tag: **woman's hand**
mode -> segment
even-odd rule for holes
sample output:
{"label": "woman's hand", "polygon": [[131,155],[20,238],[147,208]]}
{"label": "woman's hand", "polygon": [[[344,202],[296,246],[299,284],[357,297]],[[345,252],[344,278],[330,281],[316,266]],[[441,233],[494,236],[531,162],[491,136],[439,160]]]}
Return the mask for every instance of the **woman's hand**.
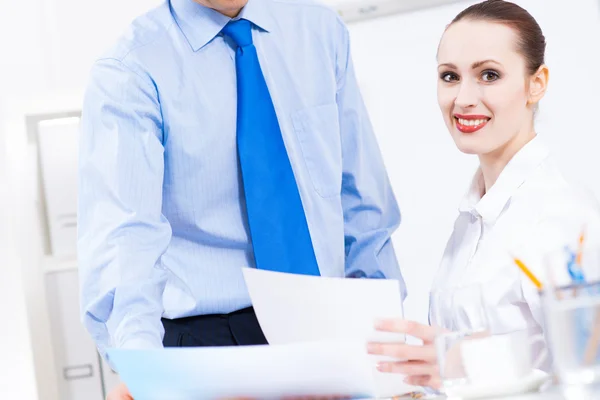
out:
{"label": "woman's hand", "polygon": [[430,387],[437,390],[441,385],[441,381],[434,342],[437,329],[428,325],[424,325],[416,322],[399,319],[380,320],[375,326],[378,331],[401,333],[418,338],[423,341],[423,345],[410,345],[403,342],[389,343],[377,343],[373,342],[368,344],[368,350],[370,354],[381,355],[398,359],[400,361],[380,362],[377,367],[379,371],[403,374],[407,376],[405,382],[412,385]]}

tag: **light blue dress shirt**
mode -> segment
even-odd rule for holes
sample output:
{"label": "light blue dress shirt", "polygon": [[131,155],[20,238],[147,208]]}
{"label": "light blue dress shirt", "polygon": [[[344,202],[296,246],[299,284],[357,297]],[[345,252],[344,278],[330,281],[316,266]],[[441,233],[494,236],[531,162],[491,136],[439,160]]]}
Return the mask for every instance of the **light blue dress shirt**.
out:
{"label": "light blue dress shirt", "polygon": [[[108,347],[144,348],[161,347],[164,331],[160,317],[172,318],[234,311],[251,305],[241,268],[254,266],[236,150],[236,83],[234,46],[228,38],[218,34],[230,19],[191,0],[172,0],[136,19],[114,47],[94,64],[84,102],[79,160],[79,237],[78,244],[83,322],[102,352]],[[254,23],[253,38],[274,105],[300,193],[322,276],[397,279],[405,297],[405,288],[390,238],[400,221],[400,215],[355,78],[350,55],[348,32],[334,11],[318,4],[304,0],[250,0],[239,16]]]}

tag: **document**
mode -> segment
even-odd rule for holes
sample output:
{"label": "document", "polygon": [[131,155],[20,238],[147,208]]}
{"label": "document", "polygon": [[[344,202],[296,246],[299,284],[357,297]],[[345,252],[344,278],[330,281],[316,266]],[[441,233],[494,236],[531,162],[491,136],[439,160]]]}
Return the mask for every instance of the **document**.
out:
{"label": "document", "polygon": [[282,345],[223,347],[170,348],[148,350],[112,349],[107,352],[119,372],[120,377],[136,400],[164,400],[223,399],[238,397],[261,399],[279,399],[286,396],[319,395],[328,396],[343,395],[355,398],[373,398],[373,378],[370,372],[363,343],[342,341],[334,343],[325,342],[315,343],[308,342]]}
{"label": "document", "polygon": [[399,282],[391,280],[349,279],[293,275],[245,268],[244,275],[257,316],[270,345],[259,346],[174,348],[144,350],[110,349],[108,354],[119,373],[121,379],[128,387],[136,400],[156,400],[225,399],[239,397],[258,399],[278,399],[297,396],[349,396],[356,399],[390,398],[422,389],[404,384],[402,375],[382,373],[376,370],[376,363],[384,358],[367,354],[367,341],[404,341],[404,335],[379,332],[374,329],[374,321],[379,318],[402,318],[403,314]]}
{"label": "document", "polygon": [[[375,331],[374,322],[382,318],[403,318],[403,311],[399,282],[394,280],[372,279],[353,279],[307,276],[245,268],[243,272],[253,306],[262,329],[269,343],[273,345],[292,344],[307,342],[336,343],[340,341],[353,341],[363,343],[366,352],[366,345],[368,341],[390,342],[405,341],[405,335]],[[389,397],[403,394],[421,389],[404,383],[404,376],[399,374],[381,373],[376,368],[376,363],[386,358],[377,356],[367,356],[368,367],[375,386],[370,392],[373,397]]]}

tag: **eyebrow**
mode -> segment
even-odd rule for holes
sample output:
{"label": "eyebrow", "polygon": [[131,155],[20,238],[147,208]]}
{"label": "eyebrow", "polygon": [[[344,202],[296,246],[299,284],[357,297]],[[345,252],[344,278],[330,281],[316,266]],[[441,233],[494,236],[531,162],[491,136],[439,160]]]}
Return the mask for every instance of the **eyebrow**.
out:
{"label": "eyebrow", "polygon": [[[471,67],[472,69],[476,69],[483,65],[487,63],[493,63],[498,65],[500,66],[502,65],[498,62],[494,60],[490,59],[486,60],[478,61],[474,63],[473,63]],[[438,68],[443,67],[445,67],[453,69],[458,69],[455,64],[449,63],[439,64]]]}

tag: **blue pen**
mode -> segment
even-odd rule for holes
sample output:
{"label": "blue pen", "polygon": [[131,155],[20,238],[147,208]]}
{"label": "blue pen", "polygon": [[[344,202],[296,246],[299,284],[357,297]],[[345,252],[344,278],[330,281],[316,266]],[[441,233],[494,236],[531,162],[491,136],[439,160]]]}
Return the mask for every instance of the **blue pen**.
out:
{"label": "blue pen", "polygon": [[[576,348],[578,357],[583,362],[586,348],[591,332],[591,328],[593,321],[592,310],[577,308],[574,312],[576,332],[577,348]],[[572,251],[567,247],[564,249],[568,252],[567,269],[570,277],[574,285],[585,285],[586,281],[584,272],[581,263],[581,256]],[[592,295],[589,288],[585,288],[584,293]]]}
{"label": "blue pen", "polygon": [[584,284],[586,280],[585,277],[582,266],[577,262],[578,257],[576,253],[572,252],[568,247],[565,247],[565,250],[569,253],[569,257],[567,263],[567,267],[569,275],[571,279],[574,284]]}

